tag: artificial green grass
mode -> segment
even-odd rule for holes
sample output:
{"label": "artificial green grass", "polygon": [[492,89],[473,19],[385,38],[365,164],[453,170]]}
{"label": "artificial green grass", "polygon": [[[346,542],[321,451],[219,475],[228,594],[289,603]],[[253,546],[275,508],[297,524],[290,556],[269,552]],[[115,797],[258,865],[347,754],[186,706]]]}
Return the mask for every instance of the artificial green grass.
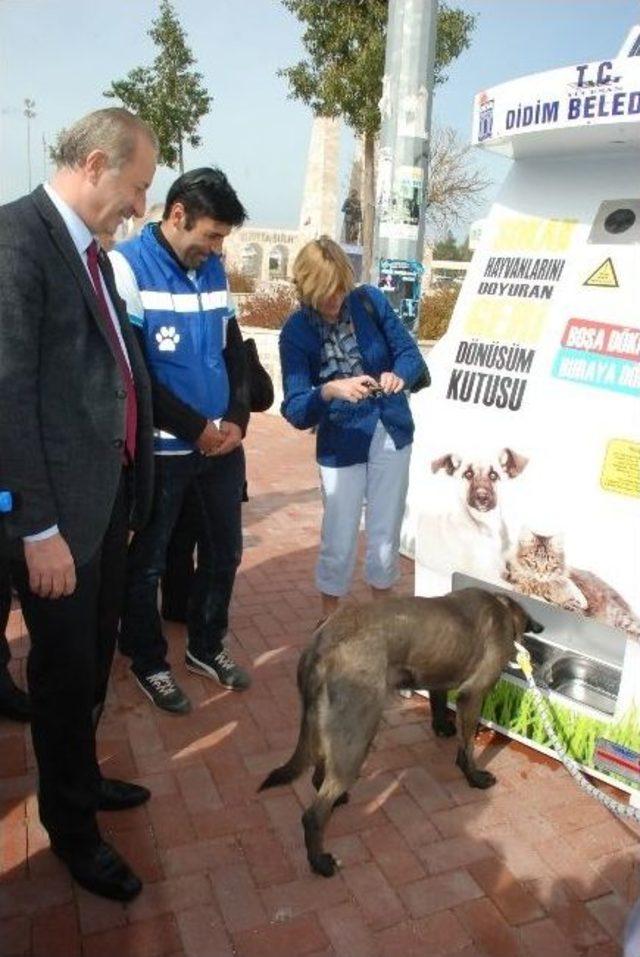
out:
{"label": "artificial green grass", "polygon": [[[640,752],[640,716],[634,707],[620,721],[602,721],[575,710],[564,707],[556,701],[546,698],[556,732],[573,758],[587,767],[593,767],[593,756],[596,739],[601,737]],[[553,749],[543,726],[538,706],[531,692],[505,680],[500,680],[485,700],[482,713],[484,719],[543,746]],[[625,781],[624,776],[606,772]]]}

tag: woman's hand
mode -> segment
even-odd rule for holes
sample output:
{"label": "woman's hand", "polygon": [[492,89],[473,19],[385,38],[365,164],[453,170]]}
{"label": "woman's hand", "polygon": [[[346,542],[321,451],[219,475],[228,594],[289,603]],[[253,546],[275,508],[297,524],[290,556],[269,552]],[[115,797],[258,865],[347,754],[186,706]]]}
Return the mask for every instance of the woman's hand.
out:
{"label": "woman's hand", "polygon": [[383,372],[380,377],[380,386],[385,394],[395,394],[403,391],[405,387],[405,383],[403,379],[399,377],[394,373],[389,371],[390,372]]}
{"label": "woman's hand", "polygon": [[377,383],[370,375],[362,375],[353,377],[333,380],[324,384],[321,388],[322,397],[326,400],[336,399],[340,399],[355,403],[371,395],[371,389],[376,387]]}

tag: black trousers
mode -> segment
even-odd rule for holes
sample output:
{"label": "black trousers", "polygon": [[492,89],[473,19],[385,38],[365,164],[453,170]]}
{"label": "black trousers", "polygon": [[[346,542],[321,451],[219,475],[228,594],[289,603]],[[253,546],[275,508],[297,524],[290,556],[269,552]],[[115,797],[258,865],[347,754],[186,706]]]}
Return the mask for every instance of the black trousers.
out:
{"label": "black trousers", "polygon": [[0,669],[5,669],[9,663],[11,655],[8,642],[5,633],[8,621],[11,605],[12,598],[10,572],[10,563],[6,560],[0,558]]}
{"label": "black trousers", "polygon": [[121,629],[120,650],[132,659],[132,671],[140,677],[168,669],[166,639],[163,634],[157,604],[158,585],[167,568],[167,549],[186,497],[193,496],[195,502],[198,551],[197,568],[191,578],[187,606],[188,648],[197,657],[209,656],[220,650],[228,625],[228,612],[236,573],[242,554],[241,505],[245,473],[244,449],[240,446],[225,456],[207,458],[199,454],[156,456],[153,509],[149,523],[133,537],[128,556],[125,601]]}
{"label": "black trousers", "polygon": [[[166,568],[161,580],[162,610],[162,617],[167,620],[186,623],[187,619],[188,600],[193,582],[195,570],[194,554],[198,541],[198,533],[201,525],[199,503],[194,489],[186,491],[181,511],[168,545],[166,560]],[[242,502],[248,502],[247,482],[245,478],[242,494]]]}
{"label": "black trousers", "polygon": [[82,845],[89,847],[100,839],[96,819],[97,788],[101,777],[96,757],[95,728],[104,704],[123,596],[129,512],[126,474],[123,473],[109,524],[99,549],[87,563],[76,568],[77,584],[73,595],[53,600],[38,597],[29,589],[27,568],[25,562],[12,562],[11,571],[20,599],[31,642],[27,670],[32,713],[31,727],[39,774],[39,810],[41,820],[53,843],[64,849],[76,850]]}
{"label": "black trousers", "polygon": [[173,530],[167,550],[165,571],[161,579],[162,615],[164,619],[186,623],[188,603],[195,571],[194,553],[197,544],[200,521],[200,512],[197,495],[194,488],[186,491],[178,521]]}

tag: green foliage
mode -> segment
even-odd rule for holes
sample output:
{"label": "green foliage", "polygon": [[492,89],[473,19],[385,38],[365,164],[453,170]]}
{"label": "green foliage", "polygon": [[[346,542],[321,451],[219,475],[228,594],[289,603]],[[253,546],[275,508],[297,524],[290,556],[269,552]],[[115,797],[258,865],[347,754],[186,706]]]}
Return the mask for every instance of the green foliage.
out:
{"label": "green foliage", "polygon": [[[285,7],[305,25],[303,41],[308,57],[292,66],[278,72],[288,80],[292,97],[307,103],[316,115],[329,116],[342,115],[349,126],[359,134],[376,133],[380,126],[379,102],[382,92],[388,7],[387,0],[295,0],[282,0]],[[435,71],[435,83],[442,83],[446,78],[443,69],[469,45],[476,17],[442,2],[439,10]]]}
{"label": "green foliage", "polygon": [[[288,80],[290,96],[307,104],[317,116],[342,116],[355,133],[364,136],[363,214],[362,231],[363,254],[362,273],[365,280],[369,278],[373,247],[373,213],[375,204],[373,166],[375,136],[380,129],[381,119],[379,108],[384,70],[388,0],[282,0],[283,4],[304,25],[303,42],[308,57],[278,72]],[[439,9],[435,64],[435,83],[441,83],[446,79],[444,68],[468,46],[476,18],[441,1]]]}
{"label": "green foliage", "polygon": [[469,249],[468,240],[458,245],[450,229],[444,238],[435,244],[433,248],[433,260],[468,261],[471,259],[471,253]]}
{"label": "green foliage", "polygon": [[161,0],[159,15],[148,32],[159,52],[151,67],[137,67],[130,71],[124,79],[113,81],[105,96],[119,99],[125,106],[149,122],[157,134],[160,145],[160,162],[170,167],[183,169],[183,148],[185,140],[192,147],[199,146],[202,138],[196,133],[200,119],[209,112],[212,101],[202,83],[202,74],[190,69],[196,62],[186,42],[186,36],[169,0]]}
{"label": "green foliage", "polygon": [[435,290],[433,293],[423,295],[420,300],[417,338],[423,340],[438,340],[446,333],[460,290],[460,286],[451,286]]}
{"label": "green foliage", "polygon": [[[622,720],[610,722],[602,721],[575,710],[564,707],[555,700],[547,699],[556,731],[570,754],[575,760],[588,767],[593,765],[593,755],[596,739],[602,737],[640,752],[640,726],[638,713],[632,709]],[[483,718],[506,730],[517,734],[545,747],[553,749],[545,731],[538,706],[531,692],[509,681],[500,680],[485,699],[482,711]]]}

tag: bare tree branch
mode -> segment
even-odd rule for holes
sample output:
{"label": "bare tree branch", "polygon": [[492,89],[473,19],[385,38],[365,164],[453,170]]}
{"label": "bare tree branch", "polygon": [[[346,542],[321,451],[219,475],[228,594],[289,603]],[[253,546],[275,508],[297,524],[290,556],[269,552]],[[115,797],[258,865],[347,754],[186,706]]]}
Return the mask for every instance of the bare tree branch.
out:
{"label": "bare tree branch", "polygon": [[439,233],[468,217],[469,213],[480,203],[481,195],[491,182],[473,165],[472,148],[467,144],[462,143],[454,129],[447,127],[434,129],[430,145],[430,158],[428,180],[427,223],[433,232]]}

